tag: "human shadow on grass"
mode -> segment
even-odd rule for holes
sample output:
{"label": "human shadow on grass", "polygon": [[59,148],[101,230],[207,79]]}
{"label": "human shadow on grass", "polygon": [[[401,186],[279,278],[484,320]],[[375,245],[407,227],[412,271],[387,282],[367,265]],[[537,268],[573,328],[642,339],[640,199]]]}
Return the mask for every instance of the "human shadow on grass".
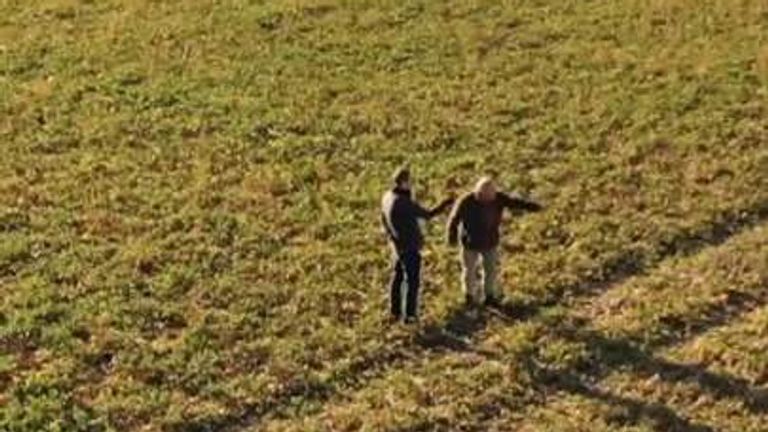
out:
{"label": "human shadow on grass", "polygon": [[[687,230],[683,230],[660,242],[656,253],[652,255],[640,250],[630,249],[608,259],[593,276],[587,276],[574,283],[551,286],[542,290],[546,295],[542,298],[530,301],[505,302],[501,305],[487,308],[473,318],[471,309],[465,306],[454,309],[445,320],[442,332],[447,334],[454,335],[463,340],[470,340],[474,334],[484,329],[488,321],[487,317],[492,316],[508,323],[512,323],[529,319],[540,314],[542,310],[562,303],[564,298],[575,297],[582,299],[598,296],[633,277],[639,276],[657,267],[666,260],[672,257],[683,257],[696,255],[706,249],[719,246],[732,237],[751,228],[768,219],[768,201],[763,201],[746,210],[729,212],[721,215],[711,223]],[[733,298],[737,303],[745,299]],[[442,348],[450,348],[452,344],[448,344]]]}
{"label": "human shadow on grass", "polygon": [[[665,382],[693,384],[716,399],[726,398],[740,400],[749,412],[762,414],[768,412],[768,389],[756,387],[743,378],[709,371],[705,365],[693,363],[677,363],[653,356],[653,351],[685,342],[739,318],[768,304],[768,281],[763,281],[761,285],[751,288],[750,293],[732,290],[716,302],[706,306],[692,316],[662,319],[664,330],[661,337],[651,337],[649,342],[643,330],[621,337],[608,337],[589,327],[589,321],[582,319],[566,320],[549,330],[551,336],[585,346],[588,352],[583,360],[563,369],[557,368],[538,360],[540,356],[535,350],[524,358],[525,366],[540,394],[545,395],[560,391],[600,400],[617,407],[628,413],[615,420],[624,425],[650,420],[657,426],[656,430],[690,431],[694,432],[712,430],[706,426],[696,425],[675,414],[672,409],[661,404],[638,401],[610,394],[587,383],[597,382],[615,371],[628,371],[645,379],[652,378]],[[490,402],[486,401],[480,405],[468,407],[465,414],[471,418],[485,411],[485,406]],[[490,403],[503,407],[507,400],[500,398]]]}
{"label": "human shadow on grass", "polygon": [[630,278],[644,274],[656,268],[666,260],[675,257],[684,257],[693,256],[707,249],[722,245],[732,237],[755,227],[768,220],[768,199],[758,202],[747,208],[734,210],[722,213],[703,225],[681,230],[659,241],[654,251],[650,253],[641,249],[629,249],[606,260],[600,270],[573,283],[546,287],[541,291],[546,293],[544,297],[530,302],[517,305],[530,316],[537,315],[541,309],[560,304],[564,298],[572,297],[587,298],[599,295],[624,282]]}
{"label": "human shadow on grass", "polygon": [[619,338],[610,338],[593,329],[588,329],[588,323],[583,322],[577,327],[562,326],[556,329],[558,335],[566,339],[583,343],[588,347],[592,355],[590,361],[583,363],[591,377],[603,376],[612,370],[625,369],[646,377],[656,377],[665,382],[687,382],[692,383],[717,398],[732,398],[741,400],[749,411],[756,413],[768,413],[768,389],[753,386],[748,380],[722,373],[708,371],[706,365],[694,363],[677,363],[655,357],[651,352],[679,344],[728,324],[734,320],[768,305],[768,280],[764,280],[748,292],[730,290],[716,302],[708,304],[691,317],[669,316],[661,318],[665,331],[643,343],[643,332]]}
{"label": "human shadow on grass", "polygon": [[[184,421],[169,427],[174,431],[218,431],[249,427],[274,411],[293,406],[298,398],[314,402],[324,402],[342,389],[346,391],[362,388],[374,377],[397,365],[400,361],[425,349],[434,350],[470,350],[472,336],[485,328],[487,318],[467,318],[465,310],[460,309],[451,312],[443,325],[429,330],[420,343],[418,336],[409,352],[370,353],[318,382],[297,380],[266,398],[255,403],[248,404],[230,413],[189,421]],[[545,297],[532,302],[506,305],[504,315],[511,321],[526,319],[540,314],[542,310],[562,303],[564,298],[596,296],[632,277],[639,275],[656,267],[668,258],[694,255],[707,248],[718,246],[733,236],[755,226],[768,218],[768,199],[748,208],[736,209],[713,218],[713,222],[697,228],[681,231],[661,241],[653,254],[633,249],[625,251],[607,260],[599,271],[574,283],[544,287]],[[435,335],[448,335],[448,339],[441,339]]]}
{"label": "human shadow on grass", "polygon": [[528,318],[533,314],[533,309],[526,309],[510,302],[499,305],[480,308],[464,304],[456,307],[451,311],[441,325],[431,325],[423,328],[414,340],[421,348],[432,351],[441,351],[474,352],[482,354],[482,351],[474,347],[473,338],[486,327],[489,320],[493,318],[504,322],[510,325]]}
{"label": "human shadow on grass", "polygon": [[471,337],[486,326],[487,321],[487,317],[475,308],[467,307],[462,305],[451,310],[442,325],[438,324],[429,325],[420,330],[415,339],[418,346],[427,350],[448,351],[468,351],[472,350],[472,342]]}
{"label": "human shadow on grass", "polygon": [[733,320],[758,309],[768,304],[768,279],[762,282],[763,288],[752,292],[744,292],[736,290],[728,290],[721,297],[721,301],[704,306],[695,316],[683,317],[675,315],[663,316],[659,318],[667,331],[661,334],[648,337],[640,334],[627,336],[631,341],[643,344],[650,349],[654,349],[672,345],[692,338],[713,329],[727,324]]}
{"label": "human shadow on grass", "polygon": [[560,391],[599,401],[618,409],[605,419],[608,423],[623,427],[648,423],[655,431],[674,432],[706,432],[715,431],[712,427],[695,423],[681,416],[668,406],[658,403],[644,401],[614,394],[588,383],[575,373],[568,371],[555,371],[547,370],[537,366],[530,367],[540,385],[545,386],[548,392]]}
{"label": "human shadow on grass", "polygon": [[610,372],[619,370],[631,372],[645,378],[654,377],[662,382],[695,384],[699,389],[719,399],[729,398],[741,400],[746,408],[753,413],[764,413],[768,407],[768,389],[755,388],[745,379],[722,373],[716,373],[708,370],[705,365],[694,363],[677,363],[656,357],[626,340],[606,337],[595,331],[582,330],[568,335],[569,339],[584,343],[588,346],[591,355],[589,361],[582,364],[579,372],[583,373],[594,379],[607,376]]}
{"label": "human shadow on grass", "polygon": [[696,432],[715,431],[713,427],[695,423],[675,412],[673,408],[657,402],[640,400],[613,394],[594,384],[615,371],[625,371],[635,374],[640,379],[652,378],[669,383],[691,383],[717,399],[739,399],[750,412],[764,414],[768,405],[768,390],[754,388],[745,379],[708,371],[704,365],[676,363],[655,357],[624,340],[607,338],[594,331],[568,335],[571,341],[586,343],[591,352],[588,360],[577,366],[563,370],[531,361],[527,363],[527,369],[542,393],[564,392],[599,401],[620,409],[620,414],[610,416],[605,420],[624,426],[636,425],[650,421],[654,430]]}
{"label": "human shadow on grass", "polygon": [[[621,427],[645,424],[660,432],[676,431],[681,432],[707,432],[717,430],[710,426],[694,422],[676,412],[673,408],[658,402],[642,400],[612,393],[596,384],[613,371],[625,371],[640,375],[641,380],[656,376],[662,382],[680,383],[688,382],[696,385],[717,399],[723,398],[740,399],[751,412],[764,413],[768,404],[768,390],[754,388],[745,380],[725,374],[719,374],[708,371],[703,365],[691,364],[680,364],[657,358],[623,340],[607,338],[592,332],[569,335],[570,341],[586,343],[590,352],[587,360],[571,367],[561,368],[539,361],[533,352],[523,360],[524,367],[538,393],[544,395],[543,400],[537,400],[536,404],[545,404],[548,396],[563,393],[576,395],[603,403],[617,409],[603,420]],[[504,405],[508,400],[502,396],[497,401],[484,399],[481,404],[467,407],[463,414],[464,418],[483,418],[469,429],[476,432],[486,430],[496,415],[487,415],[487,406],[494,406],[497,413],[506,412]]]}

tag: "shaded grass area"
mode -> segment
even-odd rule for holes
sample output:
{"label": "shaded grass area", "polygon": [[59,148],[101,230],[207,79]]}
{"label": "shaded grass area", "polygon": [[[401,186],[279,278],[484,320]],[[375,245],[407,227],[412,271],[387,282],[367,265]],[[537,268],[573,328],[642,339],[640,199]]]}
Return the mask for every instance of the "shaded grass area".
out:
{"label": "shaded grass area", "polygon": [[[372,417],[404,424],[398,430],[440,429],[441,421],[461,430],[486,430],[497,423],[496,417],[516,419],[515,413],[525,413],[529,406],[546,406],[551,395],[563,392],[609,401],[612,393],[595,385],[604,377],[617,371],[646,376],[653,376],[662,381],[695,383],[698,392],[710,393],[712,397],[741,399],[747,409],[757,413],[764,413],[765,392],[742,378],[708,371],[704,365],[693,363],[679,363],[658,357],[654,353],[666,346],[673,346],[719,327],[765,305],[765,272],[754,266],[765,259],[765,228],[746,231],[723,245],[663,266],[656,273],[695,273],[700,271],[714,281],[722,277],[729,277],[734,285],[727,298],[716,296],[721,285],[715,284],[697,292],[698,287],[689,285],[685,279],[674,281],[655,312],[656,318],[641,316],[646,321],[644,326],[629,326],[622,321],[598,330],[592,328],[600,316],[588,315],[596,301],[612,293],[606,292],[602,297],[584,298],[572,306],[573,312],[558,306],[527,321],[498,320],[492,315],[487,318],[494,321],[492,330],[477,342],[477,346],[462,347],[453,353],[454,362],[434,357],[412,362],[403,372],[428,382],[418,387],[425,392],[434,391],[428,403],[405,419],[398,420],[376,405],[396,385],[397,379],[391,376],[373,384],[373,393],[363,390],[356,396],[338,398],[316,419],[341,428],[370,408]],[[673,424],[679,430],[696,430],[707,425],[688,425],[685,417],[676,416],[672,410],[638,400],[613,395],[613,404],[633,413],[624,423],[643,422],[650,416],[658,422],[668,421],[652,430],[663,430]],[[441,382],[456,374],[471,374],[481,364],[496,364],[512,370],[489,381],[468,382],[456,387],[442,388]],[[694,305],[672,325],[665,317],[664,303],[696,294],[700,305]],[[653,275],[635,277],[618,287],[648,288]],[[460,406],[442,406],[434,401],[443,399],[466,401]],[[409,398],[393,403],[389,410],[396,412],[408,406]],[[317,428],[318,423],[309,422],[296,428]],[[648,338],[649,335],[663,335],[664,339]],[[634,297],[641,294],[627,289]]]}
{"label": "shaded grass area", "polygon": [[[666,396],[655,394],[645,402],[613,396],[601,381],[610,375],[625,374],[630,376],[630,382],[650,392],[662,384],[690,383],[694,390],[687,397],[696,399],[703,393],[716,400],[738,400],[741,407],[759,418],[765,417],[768,402],[766,389],[752,380],[735,375],[711,370],[707,363],[671,361],[657,353],[666,347],[673,347],[739,320],[753,312],[764,310],[766,303],[765,287],[768,282],[764,269],[753,267],[764,259],[760,252],[764,247],[764,227],[734,245],[696,262],[703,266],[701,273],[710,277],[713,284],[697,293],[698,286],[685,286],[685,279],[669,283],[667,295],[657,300],[659,304],[651,316],[637,315],[645,325],[637,326],[633,321],[618,321],[599,330],[593,328],[595,317],[589,315],[565,320],[550,327],[556,335],[566,341],[564,349],[586,349],[589,353],[577,357],[572,369],[564,368],[562,364],[547,362],[549,355],[543,360],[523,360],[543,387],[542,392],[546,394],[563,392],[601,401],[609,405],[621,408],[624,415],[618,419],[607,418],[609,423],[618,421],[616,427],[642,423],[650,417],[652,430],[719,430],[719,427],[691,423],[688,418],[677,415],[673,409],[651,401]],[[662,306],[674,301],[676,296],[683,298],[694,296],[691,307],[673,321],[669,320]],[[714,417],[706,420],[733,429],[753,430],[754,426],[745,426],[739,419]],[[729,277],[734,285],[727,296],[711,296],[718,291],[717,277]],[[647,289],[653,289],[645,277],[631,286]],[[579,428],[578,423],[567,423],[564,428]],[[638,293],[633,290],[627,290],[629,300]],[[676,273],[686,273],[685,267],[672,269]],[[740,264],[744,266],[739,270],[733,269]],[[721,262],[726,257],[732,261]],[[627,311],[634,311],[628,304]]]}
{"label": "shaded grass area", "polygon": [[[691,337],[682,344],[657,351],[655,357],[666,367],[652,372],[638,368],[616,368],[598,382],[591,385],[632,397],[640,397],[647,401],[662,402],[692,421],[702,421],[716,430],[761,430],[766,419],[763,351],[761,347],[765,326],[766,307],[758,305],[743,308],[744,314],[731,323],[713,327],[699,337]],[[609,420],[622,412],[565,394],[559,394],[551,399],[547,405],[526,412],[518,424],[520,430],[534,430],[544,428],[553,421],[559,421],[565,430],[575,430],[592,418]],[[578,415],[578,419],[562,417],[567,412]]]}
{"label": "shaded grass area", "polygon": [[[484,329],[489,317],[470,313],[461,306],[447,315],[442,325],[427,325],[424,330],[414,336],[408,335],[399,340],[400,344],[388,347],[386,351],[370,352],[321,383],[311,382],[288,388],[273,398],[248,407],[242,412],[191,423],[182,423],[179,428],[201,430],[208,428],[225,429],[238,425],[254,424],[265,416],[283,408],[293,409],[298,396],[311,406],[318,401],[324,401],[335,395],[366,386],[369,380],[379,378],[387,369],[403,367],[404,360],[434,352],[454,351],[487,354],[473,346],[471,339],[474,334]],[[646,258],[630,252],[633,260],[612,270],[613,263],[609,263],[599,274],[606,275],[604,280],[588,279],[571,287],[553,288],[550,292],[562,294],[559,301],[546,300],[536,305],[520,305],[507,303],[500,309],[492,310],[496,318],[513,325],[518,321],[533,318],[551,308],[566,305],[574,296],[582,299],[596,296],[632,277],[642,275],[648,269],[641,264]],[[756,208],[738,212],[738,218],[723,217],[721,224],[700,229],[692,234],[688,233],[661,246],[669,251],[669,255],[656,255],[659,260],[654,267],[668,258],[682,259],[687,256],[691,256],[709,247],[716,247],[726,241],[732,236],[747,231],[768,218],[768,206],[761,202]],[[695,322],[682,321],[677,323],[688,332],[724,323],[742,311],[742,307],[753,303],[755,299],[749,295],[740,295],[736,291],[726,305],[708,305],[710,314],[705,309]],[[665,335],[666,342],[673,342],[676,334],[670,324],[665,329],[670,332]],[[664,341],[657,340],[658,345]]]}

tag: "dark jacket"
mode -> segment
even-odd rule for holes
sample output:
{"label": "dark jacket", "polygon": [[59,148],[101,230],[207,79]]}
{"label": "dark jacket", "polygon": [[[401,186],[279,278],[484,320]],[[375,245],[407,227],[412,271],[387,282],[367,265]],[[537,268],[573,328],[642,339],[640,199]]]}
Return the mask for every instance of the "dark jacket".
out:
{"label": "dark jacket", "polygon": [[452,204],[448,199],[432,210],[425,209],[417,203],[412,200],[412,196],[410,191],[394,188],[383,195],[382,202],[381,221],[391,241],[398,251],[419,251],[423,246],[424,240],[418,223],[418,219],[429,219],[444,211]]}
{"label": "dark jacket", "polygon": [[448,226],[448,239],[451,244],[455,243],[461,227],[461,243],[466,249],[481,251],[491,249],[499,245],[500,238],[499,228],[501,223],[503,210],[506,208],[512,210],[538,211],[542,208],[539,204],[501,193],[497,193],[495,200],[487,203],[480,202],[473,193],[466,195],[457,203],[452,212]]}

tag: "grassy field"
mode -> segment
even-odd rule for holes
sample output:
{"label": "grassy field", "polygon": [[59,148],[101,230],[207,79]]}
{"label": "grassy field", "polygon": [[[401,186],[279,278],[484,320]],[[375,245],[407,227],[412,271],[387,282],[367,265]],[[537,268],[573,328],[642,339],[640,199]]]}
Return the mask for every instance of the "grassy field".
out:
{"label": "grassy field", "polygon": [[[0,0],[0,431],[268,431],[351,430],[424,431],[765,431],[768,426],[768,1],[764,0],[189,0]],[[432,204],[447,192],[462,193],[483,170],[497,170],[504,188],[528,194],[546,205],[545,212],[505,222],[502,284],[510,302],[500,311],[471,316],[462,309],[457,253],[445,245],[442,219],[428,228],[422,323],[417,327],[389,326],[385,315],[389,252],[378,224],[378,200],[395,166],[411,163],[419,199]]]}

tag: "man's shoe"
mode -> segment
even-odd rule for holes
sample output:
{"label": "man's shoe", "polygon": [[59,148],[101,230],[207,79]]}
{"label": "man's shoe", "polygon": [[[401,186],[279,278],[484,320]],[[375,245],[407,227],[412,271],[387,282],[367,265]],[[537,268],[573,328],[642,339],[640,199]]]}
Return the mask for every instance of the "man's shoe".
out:
{"label": "man's shoe", "polygon": [[485,302],[485,306],[494,307],[501,307],[503,304],[503,299],[499,297],[486,297]]}
{"label": "man's shoe", "polygon": [[418,322],[418,317],[416,316],[409,316],[405,318],[405,324],[417,324]]}

